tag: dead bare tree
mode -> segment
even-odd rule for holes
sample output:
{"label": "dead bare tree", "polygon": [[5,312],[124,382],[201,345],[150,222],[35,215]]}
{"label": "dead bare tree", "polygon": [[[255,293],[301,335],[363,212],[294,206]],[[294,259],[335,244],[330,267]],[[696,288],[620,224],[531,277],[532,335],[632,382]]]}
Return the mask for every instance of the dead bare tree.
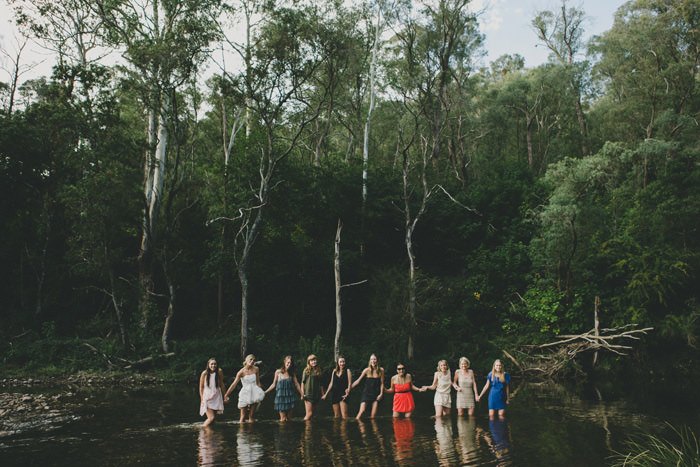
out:
{"label": "dead bare tree", "polygon": [[334,355],[336,362],[340,354],[340,340],[342,329],[342,307],[341,292],[342,288],[363,284],[368,280],[364,280],[348,284],[342,285],[341,276],[340,247],[340,240],[343,223],[339,218],[338,222],[334,244],[334,260],[335,282],[335,307],[336,327],[334,343]]}

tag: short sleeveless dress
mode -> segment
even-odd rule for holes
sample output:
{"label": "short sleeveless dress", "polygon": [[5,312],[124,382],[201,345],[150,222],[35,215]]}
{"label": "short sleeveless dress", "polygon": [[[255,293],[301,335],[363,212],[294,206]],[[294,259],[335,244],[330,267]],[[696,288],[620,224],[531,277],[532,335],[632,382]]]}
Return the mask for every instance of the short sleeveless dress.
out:
{"label": "short sleeveless dress", "polygon": [[216,373],[210,373],[208,376],[208,380],[205,384],[203,392],[202,399],[200,406],[200,417],[206,414],[207,409],[211,409],[220,414],[224,412],[224,402],[220,387],[216,385]]}
{"label": "short sleeveless dress", "polygon": [[376,402],[378,397],[380,393],[381,381],[380,377],[373,378],[367,377],[365,379],[365,383],[361,397],[361,402]]}
{"label": "short sleeveless dress", "polygon": [[394,384],[393,412],[404,413],[412,412],[415,408],[415,404],[412,392],[412,383],[410,382],[400,384]]}
{"label": "short sleeveless dress", "polygon": [[473,386],[474,381],[473,378],[473,372],[468,370],[466,375],[459,369],[458,384],[462,391],[456,391],[456,407],[459,409],[466,409],[475,407],[475,400]]}
{"label": "short sleeveless dress", "polygon": [[452,382],[450,373],[444,374],[440,372],[438,375],[438,379],[434,399],[434,405],[436,406],[451,407],[451,388]]}
{"label": "short sleeveless dress", "polygon": [[291,377],[282,378],[278,377],[277,386],[276,384],[275,392],[274,409],[278,412],[286,412],[291,410],[294,408],[297,395],[294,385],[293,378]]}
{"label": "short sleeveless dress", "polygon": [[347,375],[348,373],[347,369],[344,369],[339,377],[334,370],[332,374],[332,379],[331,400],[332,404],[337,404],[342,401],[348,387],[349,383]]}
{"label": "short sleeveless dress", "polygon": [[320,381],[321,375],[317,374],[312,375],[304,371],[302,379],[302,384],[304,395],[304,400],[314,403],[318,402],[321,398],[321,385]]}
{"label": "short sleeveless dress", "polygon": [[497,377],[493,377],[490,371],[487,377],[490,383],[490,389],[488,401],[489,410],[502,410],[506,408],[506,387],[510,382],[511,378],[509,374],[505,372],[504,376],[505,382],[503,382]]}
{"label": "short sleeveless dress", "polygon": [[264,399],[265,392],[256,384],[256,374],[250,374],[242,377],[241,379],[242,387],[239,393],[238,408],[244,408],[260,402]]}

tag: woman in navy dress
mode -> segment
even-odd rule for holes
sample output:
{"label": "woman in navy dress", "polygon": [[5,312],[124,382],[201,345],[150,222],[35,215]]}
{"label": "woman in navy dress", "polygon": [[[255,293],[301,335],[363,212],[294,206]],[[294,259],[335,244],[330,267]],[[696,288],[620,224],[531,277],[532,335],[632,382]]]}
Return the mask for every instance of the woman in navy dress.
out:
{"label": "woman in navy dress", "polygon": [[500,418],[504,418],[506,406],[509,404],[510,389],[509,391],[510,375],[504,369],[501,360],[495,360],[491,372],[487,375],[487,380],[482,390],[477,399],[478,402],[485,392],[491,387],[488,400],[489,412],[489,418],[493,419],[497,411]]}

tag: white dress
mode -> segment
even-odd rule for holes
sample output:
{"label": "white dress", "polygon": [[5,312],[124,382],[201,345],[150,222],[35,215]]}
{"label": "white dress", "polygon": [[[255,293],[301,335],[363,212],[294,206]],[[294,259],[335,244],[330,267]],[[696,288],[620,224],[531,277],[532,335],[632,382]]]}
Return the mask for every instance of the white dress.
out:
{"label": "white dress", "polygon": [[200,409],[200,416],[205,415],[208,408],[213,410],[220,414],[224,412],[224,402],[220,387],[216,385],[215,373],[210,373],[208,376],[208,384],[205,382]]}
{"label": "white dress", "polygon": [[244,408],[262,401],[264,398],[265,393],[256,383],[256,374],[250,374],[242,377],[241,379],[242,387],[239,393],[238,408]]}
{"label": "white dress", "polygon": [[451,392],[452,380],[450,372],[446,374],[439,372],[438,377],[437,385],[434,398],[434,405],[436,406],[451,407]]}

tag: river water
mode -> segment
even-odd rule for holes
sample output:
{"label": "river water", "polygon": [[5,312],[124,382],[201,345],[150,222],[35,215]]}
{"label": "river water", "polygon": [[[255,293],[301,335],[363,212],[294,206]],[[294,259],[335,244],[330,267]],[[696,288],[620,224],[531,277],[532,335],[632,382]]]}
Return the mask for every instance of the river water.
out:
{"label": "river water", "polygon": [[[614,452],[623,450],[629,436],[645,432],[662,433],[669,430],[664,421],[688,425],[697,431],[700,421],[697,409],[669,411],[643,399],[632,401],[593,387],[572,389],[552,384],[519,384],[515,381],[513,398],[505,420],[489,421],[484,404],[479,404],[475,418],[450,416],[439,421],[432,418],[432,393],[416,394],[417,410],[412,419],[391,419],[391,396],[381,404],[378,419],[334,421],[327,403],[321,402],[316,419],[302,422],[303,406],[298,404],[293,421],[280,424],[269,400],[264,401],[255,424],[239,424],[235,400],[211,428],[201,429],[196,388],[188,386],[159,386],[136,389],[86,389],[77,391],[73,396],[80,404],[73,419],[65,419],[56,426],[27,426],[0,437],[0,466],[153,465],[327,466],[444,465],[591,466],[609,465]],[[351,398],[350,407],[353,412],[357,410],[358,402]]]}

